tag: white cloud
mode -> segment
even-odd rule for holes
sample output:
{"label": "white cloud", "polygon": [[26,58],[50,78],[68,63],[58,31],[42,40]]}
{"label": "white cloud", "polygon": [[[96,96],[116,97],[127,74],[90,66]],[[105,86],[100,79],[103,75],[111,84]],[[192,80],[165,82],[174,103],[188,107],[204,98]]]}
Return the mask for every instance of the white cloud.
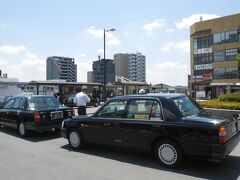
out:
{"label": "white cloud", "polygon": [[97,52],[97,54],[103,54],[104,53],[104,49],[98,49]]}
{"label": "white cloud", "polygon": [[190,51],[190,41],[188,40],[184,40],[186,41],[176,42],[170,42],[166,43],[164,47],[163,47],[160,49],[164,52],[168,52],[174,49],[174,50],[178,50],[185,53],[189,53]]}
{"label": "white cloud", "polygon": [[[104,57],[104,49],[98,49],[97,52],[97,54],[101,56],[102,59]],[[106,49],[105,54],[106,52],[105,57],[106,55],[107,56],[108,52]],[[107,58],[107,57],[106,57],[106,58]]]}
{"label": "white cloud", "polygon": [[26,47],[21,45],[22,46],[15,46],[3,45],[5,46],[0,46],[0,53],[2,53],[10,55],[15,55],[20,53],[26,51]]}
{"label": "white cloud", "polygon": [[143,26],[142,27],[143,29],[150,32],[154,31],[154,30],[159,28],[165,25],[165,19],[156,19],[158,20],[154,20],[153,22],[146,24]]}
{"label": "white cloud", "polygon": [[[90,27],[86,29],[86,32],[92,36],[96,38],[100,38],[103,39],[104,34],[104,30],[102,29],[97,29],[96,27],[92,26],[90,26]],[[113,34],[114,33],[108,32],[106,32],[106,44],[116,46],[120,44],[120,40],[116,38]]]}
{"label": "white cloud", "polygon": [[170,61],[166,61],[156,64],[150,64],[146,71],[147,77],[147,81],[150,83],[154,85],[156,84],[163,83],[174,86],[177,85],[187,85],[187,76],[189,72],[189,65],[187,64],[183,64],[178,62]]}
{"label": "white cloud", "polygon": [[1,67],[5,66],[9,63],[8,62],[7,60],[2,60],[4,59],[0,57],[0,63]]}
{"label": "white cloud", "polygon": [[84,53],[80,53],[79,56],[79,57],[84,58],[88,56]]}
{"label": "white cloud", "polygon": [[167,29],[166,32],[169,33],[174,32],[176,30],[172,28],[171,29]]}
{"label": "white cloud", "polygon": [[82,58],[84,59],[76,60],[75,61],[76,65],[77,63],[77,78],[78,82],[87,82],[87,73],[88,71],[92,71],[92,64],[88,62],[87,61],[89,60]]}
{"label": "white cloud", "polygon": [[95,28],[97,27],[91,26],[90,27],[86,29],[86,32],[96,38],[103,38],[104,30],[100,29]]}
{"label": "white cloud", "polygon": [[8,74],[8,77],[13,78],[17,78],[21,81],[25,81],[27,82],[33,80],[45,80],[46,78],[46,63],[44,59],[40,58],[36,55],[31,52],[24,46],[11,46],[7,45],[9,46],[1,46],[0,49],[0,55],[1,67],[4,72]]}
{"label": "white cloud", "polygon": [[114,35],[110,33],[106,35],[107,43],[109,45],[111,45],[116,46],[120,44],[120,39],[119,41],[116,37],[112,36]]}
{"label": "white cloud", "polygon": [[203,21],[216,18],[220,17],[220,16],[213,14],[193,14],[192,16],[184,18],[179,22],[175,23],[175,24],[177,28],[178,29],[182,29],[186,28],[187,29],[193,24],[196,22],[200,21],[200,18],[201,16]]}

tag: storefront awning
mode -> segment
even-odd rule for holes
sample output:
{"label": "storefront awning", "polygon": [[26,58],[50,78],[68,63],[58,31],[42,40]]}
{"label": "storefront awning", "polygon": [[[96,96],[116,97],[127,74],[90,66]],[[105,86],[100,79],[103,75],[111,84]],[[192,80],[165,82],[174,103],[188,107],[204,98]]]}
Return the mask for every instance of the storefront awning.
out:
{"label": "storefront awning", "polygon": [[224,86],[233,85],[233,83],[210,83],[210,86]]}

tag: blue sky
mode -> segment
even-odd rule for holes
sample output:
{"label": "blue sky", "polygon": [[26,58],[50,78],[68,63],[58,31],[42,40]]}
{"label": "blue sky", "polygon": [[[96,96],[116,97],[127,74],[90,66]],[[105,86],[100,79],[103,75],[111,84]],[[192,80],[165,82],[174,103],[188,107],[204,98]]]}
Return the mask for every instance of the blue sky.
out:
{"label": "blue sky", "polygon": [[12,0],[6,1],[0,0],[0,69],[10,77],[17,78],[21,81],[40,80],[46,80],[46,58],[49,56],[59,56],[74,57],[78,66],[78,82],[86,82],[86,72],[91,70],[93,60],[97,60],[98,55],[103,56],[103,29],[115,28],[117,30],[107,34],[107,58],[113,58],[113,54],[118,53],[133,53],[140,52],[146,56],[146,67],[147,82],[152,84],[165,83],[171,85],[187,85],[187,75],[190,71],[189,32],[189,26],[200,19],[200,15],[205,20],[222,16],[240,13],[239,0],[203,0],[199,1],[191,0],[122,0],[117,1],[103,0],[99,1],[95,0],[84,1],[80,0],[34,0]]}

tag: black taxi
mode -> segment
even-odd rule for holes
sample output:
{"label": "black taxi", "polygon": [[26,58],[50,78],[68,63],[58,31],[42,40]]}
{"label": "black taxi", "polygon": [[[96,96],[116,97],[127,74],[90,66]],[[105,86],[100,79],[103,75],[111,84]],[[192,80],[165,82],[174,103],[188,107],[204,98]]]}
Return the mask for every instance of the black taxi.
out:
{"label": "black taxi", "polygon": [[166,167],[176,167],[183,161],[185,157],[199,157],[221,159],[227,156],[237,145],[240,139],[240,116],[237,114],[232,117],[221,117],[205,111],[193,100],[187,96],[178,94],[170,94],[159,93],[155,94],[133,95],[127,96],[115,97],[106,102],[95,114],[69,118],[64,120],[62,124],[61,133],[63,137],[67,138],[72,148],[77,149],[83,148],[85,144],[92,143],[121,148],[129,148],[137,150],[141,150],[151,152],[155,154],[161,164]]}
{"label": "black taxi", "polygon": [[64,118],[72,117],[72,109],[68,107],[61,106],[57,99],[53,96],[41,95],[35,95],[33,96],[19,96],[13,97],[5,104],[4,108],[0,109],[0,126],[6,126],[16,128],[21,136],[26,136],[29,131],[44,131],[52,129],[60,130],[61,124]]}

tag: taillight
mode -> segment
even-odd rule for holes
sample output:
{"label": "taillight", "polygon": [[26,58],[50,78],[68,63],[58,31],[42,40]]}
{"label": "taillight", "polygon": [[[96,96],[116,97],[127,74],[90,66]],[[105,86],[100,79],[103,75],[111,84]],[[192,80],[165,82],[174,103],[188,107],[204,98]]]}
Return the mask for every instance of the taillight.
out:
{"label": "taillight", "polygon": [[220,127],[219,130],[219,143],[222,144],[226,142],[227,138],[227,133],[226,128],[224,125]]}
{"label": "taillight", "polygon": [[35,112],[34,115],[34,122],[40,122],[41,121],[41,117],[39,112]]}

